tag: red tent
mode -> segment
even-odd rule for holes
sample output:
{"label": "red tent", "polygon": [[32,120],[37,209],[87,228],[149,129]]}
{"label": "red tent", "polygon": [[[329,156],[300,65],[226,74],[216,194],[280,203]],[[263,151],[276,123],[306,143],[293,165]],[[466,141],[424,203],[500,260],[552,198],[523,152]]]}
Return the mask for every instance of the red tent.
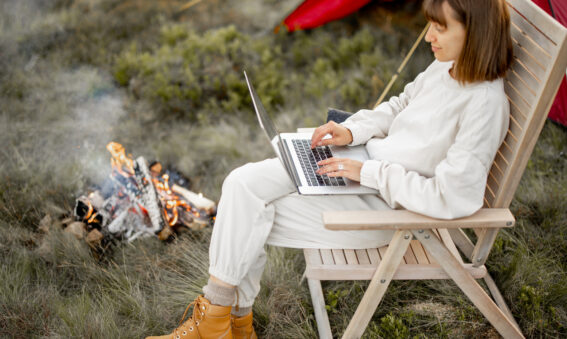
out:
{"label": "red tent", "polygon": [[[549,114],[549,118],[567,127],[567,78],[564,77],[552,107]],[[554,16],[557,21],[567,27],[567,1],[563,0],[531,0],[535,3],[549,14]]]}
{"label": "red tent", "polygon": [[[372,0],[304,0],[283,22],[283,24],[287,29],[290,32],[300,29],[309,29],[317,27],[331,21],[336,20],[356,11],[371,1]],[[380,0],[383,2],[390,2],[394,0]]]}

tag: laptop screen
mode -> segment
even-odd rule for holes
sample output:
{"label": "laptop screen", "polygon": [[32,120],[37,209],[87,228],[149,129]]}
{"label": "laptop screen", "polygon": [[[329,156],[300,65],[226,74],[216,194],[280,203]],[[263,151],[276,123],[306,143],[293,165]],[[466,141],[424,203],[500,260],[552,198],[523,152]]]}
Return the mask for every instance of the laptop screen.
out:
{"label": "laptop screen", "polygon": [[249,88],[257,116],[262,128],[266,133],[270,141],[274,140],[275,137],[280,137],[276,127],[272,121],[269,117],[259,97],[254,88],[249,80],[247,75],[244,70],[244,73],[248,87]]}

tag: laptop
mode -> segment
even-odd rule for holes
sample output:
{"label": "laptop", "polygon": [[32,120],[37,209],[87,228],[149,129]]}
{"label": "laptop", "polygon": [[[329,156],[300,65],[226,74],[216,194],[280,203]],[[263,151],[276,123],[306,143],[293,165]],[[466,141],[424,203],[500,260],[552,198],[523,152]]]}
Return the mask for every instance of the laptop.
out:
{"label": "laptop", "polygon": [[299,193],[305,195],[357,194],[380,194],[377,190],[361,185],[357,182],[344,177],[331,177],[324,175],[319,175],[314,172],[318,169],[317,161],[330,157],[349,158],[363,162],[370,158],[364,145],[352,146],[323,146],[310,149],[312,133],[279,133],[275,125],[268,115],[257,93],[248,78],[247,73],[243,72],[251,95],[254,108],[260,125]]}

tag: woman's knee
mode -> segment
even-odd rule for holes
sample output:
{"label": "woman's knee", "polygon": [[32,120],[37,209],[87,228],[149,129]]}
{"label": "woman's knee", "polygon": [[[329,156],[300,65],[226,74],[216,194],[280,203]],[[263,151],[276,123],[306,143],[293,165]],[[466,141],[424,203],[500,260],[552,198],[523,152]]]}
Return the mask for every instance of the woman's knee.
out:
{"label": "woman's knee", "polygon": [[225,179],[223,183],[223,192],[229,187],[240,186],[249,187],[252,182],[257,182],[261,170],[257,163],[248,163],[232,170]]}

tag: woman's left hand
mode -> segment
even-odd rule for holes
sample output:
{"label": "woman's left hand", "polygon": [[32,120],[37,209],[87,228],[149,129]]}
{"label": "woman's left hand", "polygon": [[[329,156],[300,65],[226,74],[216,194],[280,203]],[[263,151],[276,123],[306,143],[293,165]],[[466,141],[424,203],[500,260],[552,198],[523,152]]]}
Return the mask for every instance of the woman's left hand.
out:
{"label": "woman's left hand", "polygon": [[363,163],[359,161],[345,158],[338,158],[333,157],[323,160],[322,160],[317,163],[320,167],[317,171],[317,174],[322,175],[327,175],[330,177],[335,177],[342,176],[355,181],[360,182],[360,174]]}

